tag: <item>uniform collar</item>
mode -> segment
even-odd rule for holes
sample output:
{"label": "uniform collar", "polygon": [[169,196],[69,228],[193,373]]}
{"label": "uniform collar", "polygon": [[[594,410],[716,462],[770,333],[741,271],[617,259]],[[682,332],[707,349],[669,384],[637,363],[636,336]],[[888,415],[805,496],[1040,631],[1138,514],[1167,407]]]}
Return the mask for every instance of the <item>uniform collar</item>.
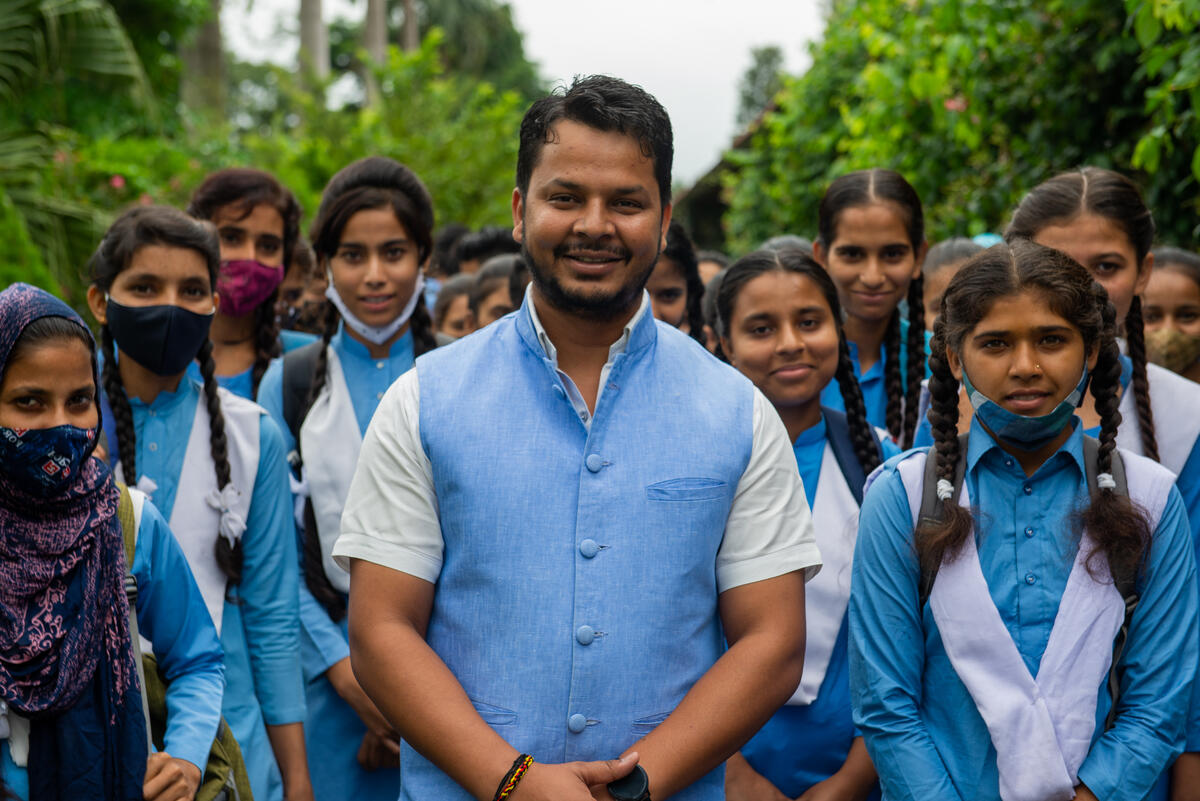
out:
{"label": "uniform collar", "polygon": [[[639,308],[626,324],[617,340],[610,346],[608,362],[613,362],[620,354],[630,351],[636,351],[649,344],[655,336],[654,317],[649,313],[650,305],[648,293],[643,289]],[[527,288],[525,298],[517,316],[517,330],[530,346],[536,345],[552,364],[557,367],[557,350],[544,328],[537,314],[532,298],[532,284]]]}
{"label": "uniform collar", "polygon": [[152,410],[156,413],[160,414],[168,412],[176,408],[187,399],[199,395],[202,391],[202,385],[186,375],[181,379],[176,391],[162,391],[149,403],[145,403],[135,396],[130,395],[128,399],[132,408],[144,408]]}
{"label": "uniform collar", "polygon": [[[973,416],[968,440],[966,468],[968,472],[974,471],[977,465],[988,453],[997,452],[995,458],[1006,459],[1011,457],[982,426],[977,416]],[[1081,423],[1078,417],[1072,416],[1069,423],[1073,429],[1069,438],[1046,461],[1036,472],[1043,470],[1055,460],[1066,460],[1074,462],[1081,475],[1086,475],[1086,470],[1083,452],[1083,432]]]}
{"label": "uniform collar", "polygon": [[[343,322],[339,322],[337,330],[330,342],[339,353],[363,361],[377,361],[376,357],[372,357],[366,345],[346,333]],[[403,335],[391,344],[386,358],[390,359],[407,350],[411,352],[412,346],[412,329],[411,324]]]}

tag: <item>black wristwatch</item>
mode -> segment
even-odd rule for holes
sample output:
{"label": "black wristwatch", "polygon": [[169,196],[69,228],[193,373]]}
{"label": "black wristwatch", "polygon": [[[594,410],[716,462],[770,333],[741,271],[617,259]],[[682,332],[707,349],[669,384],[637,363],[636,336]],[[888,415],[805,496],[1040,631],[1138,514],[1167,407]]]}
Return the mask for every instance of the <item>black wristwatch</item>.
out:
{"label": "black wristwatch", "polygon": [[633,771],[625,777],[609,783],[606,788],[616,801],[651,801],[650,797],[647,774],[641,765],[636,765]]}

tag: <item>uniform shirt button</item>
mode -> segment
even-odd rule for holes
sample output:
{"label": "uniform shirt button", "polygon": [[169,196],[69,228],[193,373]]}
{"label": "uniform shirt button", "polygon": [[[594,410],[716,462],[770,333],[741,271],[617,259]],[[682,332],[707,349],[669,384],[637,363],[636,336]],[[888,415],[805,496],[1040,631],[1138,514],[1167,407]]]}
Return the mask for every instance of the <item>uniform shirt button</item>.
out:
{"label": "uniform shirt button", "polygon": [[587,456],[585,460],[585,464],[588,470],[594,473],[599,471],[602,469],[604,462],[603,457],[597,453],[592,453]]}
{"label": "uniform shirt button", "polygon": [[569,731],[577,734],[583,732],[587,724],[587,720],[584,715],[577,713],[572,715],[568,718],[567,725]]}
{"label": "uniform shirt button", "polygon": [[1025,582],[1029,585],[1033,585],[1036,583],[1037,579],[1036,575],[1032,573],[1027,573],[1025,577]]}
{"label": "uniform shirt button", "polygon": [[579,550],[582,556],[588,559],[594,558],[598,553],[600,549],[598,543],[592,539],[588,538],[583,540],[582,540],[579,546]]}
{"label": "uniform shirt button", "polygon": [[1012,459],[1008,458],[1007,460],[1006,458],[1004,463],[1006,467],[1010,467],[1011,468],[1014,464]]}
{"label": "uniform shirt button", "polygon": [[148,449],[152,452],[156,452],[158,448],[158,447],[157,443],[153,442],[152,442],[147,445]]}
{"label": "uniform shirt button", "polygon": [[377,361],[375,365],[377,369],[383,369],[385,366],[385,362],[383,361]]}
{"label": "uniform shirt button", "polygon": [[1033,527],[1025,527],[1024,533],[1027,538],[1032,538],[1035,532]]}
{"label": "uniform shirt button", "polygon": [[595,632],[593,628],[587,625],[581,625],[576,632],[576,640],[582,645],[586,646],[591,644],[595,638]]}
{"label": "uniform shirt button", "polygon": [[1032,486],[1026,483],[1023,487],[1023,491],[1025,495],[1032,495]]}

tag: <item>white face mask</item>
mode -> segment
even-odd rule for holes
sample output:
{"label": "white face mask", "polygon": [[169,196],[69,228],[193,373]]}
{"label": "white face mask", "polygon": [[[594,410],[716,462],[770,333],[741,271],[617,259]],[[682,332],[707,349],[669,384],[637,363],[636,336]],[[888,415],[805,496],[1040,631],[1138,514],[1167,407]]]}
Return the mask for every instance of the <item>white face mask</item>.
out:
{"label": "white face mask", "polygon": [[346,326],[374,345],[381,345],[388,341],[393,335],[409,321],[423,292],[424,286],[424,275],[418,274],[412,295],[401,313],[391,322],[385,326],[375,327],[365,324],[351,312],[335,288],[331,272],[327,272],[328,284],[325,295],[338,310]]}

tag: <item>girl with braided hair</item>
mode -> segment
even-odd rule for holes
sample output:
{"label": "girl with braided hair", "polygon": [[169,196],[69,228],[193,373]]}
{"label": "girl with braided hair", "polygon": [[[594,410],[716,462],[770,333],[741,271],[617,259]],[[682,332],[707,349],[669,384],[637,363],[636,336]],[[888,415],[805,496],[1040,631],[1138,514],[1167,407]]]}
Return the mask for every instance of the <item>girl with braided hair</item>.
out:
{"label": "girl with braided hair", "polygon": [[[258,406],[217,386],[209,327],[220,300],[215,288],[220,257],[214,228],[168,206],[133,208],[114,221],[90,262],[88,304],[101,330],[104,430],[116,476],[151,495],[181,545],[222,643],[226,683],[221,709],[243,751],[255,798],[271,800],[311,798],[303,736],[304,702],[297,637],[296,545],[291,517],[283,441],[277,427]],[[198,360],[202,381],[186,378],[187,366]]]}
{"label": "girl with braided hair", "polygon": [[[1199,647],[1195,560],[1184,506],[1170,470],[1116,446],[1121,369],[1113,303],[1088,271],[1063,253],[1026,241],[996,245],[968,261],[947,287],[931,345],[931,416],[935,445],[888,461],[870,485],[862,508],[849,611],[850,686],[855,718],[889,799],[1142,799],[1183,747]],[[1098,442],[1086,437],[1074,412],[1087,390],[1101,419]],[[968,435],[958,434],[960,381],[976,409]]]}
{"label": "girl with braided hair", "polygon": [[[874,795],[875,773],[860,737],[855,736],[849,700],[845,613],[850,593],[850,568],[863,482],[883,458],[900,452],[883,431],[877,434],[868,421],[846,342],[837,292],[827,273],[802,250],[759,250],[739,260],[726,272],[716,299],[722,351],[731,363],[753,381],[778,411],[791,438],[824,563],[822,570],[806,587],[807,639],[805,671],[802,683],[788,703],[727,763],[726,792],[730,801],[776,801],[798,797],[811,790],[854,800]],[[838,377],[846,414],[822,407],[822,390]]]}
{"label": "girl with braided hair", "polygon": [[[901,447],[911,447],[916,430],[921,384],[926,375],[925,365],[928,337],[924,322],[922,263],[927,250],[921,203],[913,187],[897,172],[877,168],[843,175],[829,185],[819,207],[819,236],[813,247],[814,258],[827,270],[836,285],[845,316],[845,327],[851,356],[871,424],[885,428]],[[842,409],[838,384],[829,384],[821,401],[831,408]],[[898,305],[907,299],[908,313],[903,316]]]}
{"label": "girl with braided hair", "polygon": [[307,731],[314,787],[318,798],[394,799],[399,792],[399,737],[359,686],[350,667],[346,611],[349,576],[330,556],[362,440],[380,399],[394,381],[413,367],[415,358],[436,347],[431,318],[425,306],[421,269],[432,252],[433,207],[430,195],[418,177],[407,167],[385,157],[369,157],[341,169],[326,187],[309,237],[319,261],[329,276],[328,296],[332,302],[322,341],[294,351],[266,372],[258,399],[280,423],[303,480],[296,482],[298,526],[302,532],[301,644],[310,720]]}
{"label": "girl with braided hair", "polygon": [[[253,399],[271,360],[292,349],[316,341],[316,336],[299,332],[281,332],[277,318],[277,301],[280,284],[296,257],[301,209],[293,193],[267,172],[249,168],[227,168],[208,175],[194,193],[186,211],[194,217],[211,222],[217,228],[220,246],[220,263],[216,290],[222,301],[209,330],[218,385],[244,398]],[[199,364],[189,366],[189,379],[201,380]]]}
{"label": "girl with braided hair", "polygon": [[[223,686],[221,649],[215,630],[179,545],[156,508],[134,489],[126,493],[95,453],[99,433],[98,374],[94,340],[75,310],[41,290],[19,282],[0,292],[0,621],[0,799],[103,799],[114,801],[179,801],[194,798],[218,727]],[[137,631],[150,638],[161,671],[172,678],[165,695],[169,712],[160,751],[148,753],[148,734],[142,709]],[[135,535],[131,560],[127,560],[123,539]],[[136,580],[136,599],[127,596],[127,576]]]}

